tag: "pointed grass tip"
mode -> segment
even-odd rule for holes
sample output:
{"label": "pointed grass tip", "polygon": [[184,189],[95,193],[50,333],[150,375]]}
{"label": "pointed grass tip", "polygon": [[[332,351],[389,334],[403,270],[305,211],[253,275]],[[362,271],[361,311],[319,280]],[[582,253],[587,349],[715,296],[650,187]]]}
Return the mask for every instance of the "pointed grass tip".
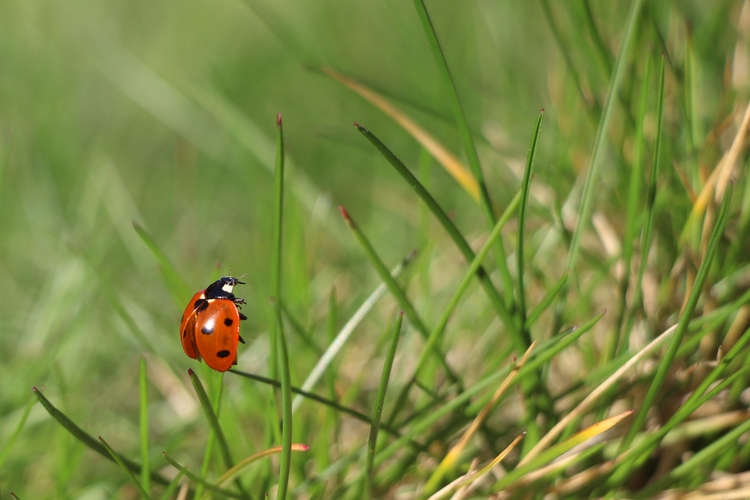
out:
{"label": "pointed grass tip", "polygon": [[193,368],[189,368],[188,371],[189,378],[190,377],[191,377],[196,373],[191,369]]}
{"label": "pointed grass tip", "polygon": [[354,223],[348,213],[346,209],[341,205],[340,204],[338,208],[340,212],[346,223],[350,226],[354,226]]}
{"label": "pointed grass tip", "polygon": [[279,112],[277,115],[277,117],[276,122],[278,127],[281,127],[282,125],[282,113]]}

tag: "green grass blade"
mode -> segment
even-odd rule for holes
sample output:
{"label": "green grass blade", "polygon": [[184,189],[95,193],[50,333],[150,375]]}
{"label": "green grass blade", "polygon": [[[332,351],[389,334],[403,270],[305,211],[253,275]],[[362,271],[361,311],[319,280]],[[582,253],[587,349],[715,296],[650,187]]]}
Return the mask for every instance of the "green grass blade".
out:
{"label": "green grass blade", "polygon": [[[297,395],[293,401],[293,413],[301,405],[304,397],[302,393],[311,391],[326,371],[328,367],[347,342],[356,328],[382,297],[388,289],[386,283],[381,283],[362,304],[347,322],[326,350],[314,367],[301,387],[301,392]],[[411,252],[389,273],[394,279],[398,278],[414,259],[416,252]]]}
{"label": "green grass blade", "polygon": [[[96,439],[82,429],[63,413],[59,410],[43,395],[41,391],[34,387],[33,392],[50,415],[76,438],[89,448],[106,458],[113,461],[114,459],[108,450]],[[122,456],[118,455],[121,461],[132,471],[140,474],[142,467],[141,465]],[[150,474],[152,480],[165,485],[169,483],[163,476],[151,470]]]}
{"label": "green grass blade", "polygon": [[641,19],[640,12],[644,0],[634,0],[628,19],[626,23],[625,34],[621,43],[621,48],[616,60],[601,119],[596,134],[593,150],[581,195],[581,199],[575,226],[572,237],[565,269],[574,272],[584,231],[589,224],[593,208],[594,188],[595,181],[599,178],[598,172],[602,162],[603,152],[605,148],[606,134],[609,129],[618,95],[621,90],[627,71],[627,63],[633,44],[638,25]]}
{"label": "green grass blade", "polygon": [[192,481],[206,489],[218,494],[231,498],[241,499],[246,498],[245,495],[227,490],[216,486],[193,474],[185,467],[181,465],[177,462],[165,452],[161,453],[169,463]]}
{"label": "green grass blade", "polygon": [[282,231],[284,188],[284,149],[282,119],[281,112],[277,116],[276,160],[274,172],[274,201],[273,250],[271,254],[272,261],[271,264],[271,290],[272,296],[280,300],[281,284]]}
{"label": "green grass blade", "polygon": [[[415,191],[454,242],[466,261],[470,263],[475,260],[475,255],[469,244],[452,221],[432,196],[422,184],[400,160],[369,130],[355,123],[358,129],[373,145]],[[504,301],[493,284],[484,268],[480,266],[475,274],[482,284],[484,290],[509,332],[519,353],[524,352],[528,347],[530,340],[521,337],[517,327]],[[506,209],[506,213],[512,211],[512,201]]]}
{"label": "green grass blade", "polygon": [[671,366],[701,295],[712,263],[715,256],[726,225],[732,189],[730,185],[725,194],[724,200],[717,220],[710,237],[706,254],[700,267],[687,302],[680,317],[676,331],[665,354],[661,359],[655,375],[644,398],[643,402],[637,413],[632,425],[622,443],[621,451],[629,447],[635,436],[642,428],[645,422],[647,412],[655,402],[657,394],[663,383]]}
{"label": "green grass blade", "polygon": [[403,311],[398,315],[394,325],[390,343],[385,359],[373,414],[368,441],[368,447],[366,469],[365,475],[367,483],[365,491],[367,499],[372,497],[372,484],[374,465],[374,459],[383,408],[387,389],[399,339],[403,317]]}
{"label": "green grass blade", "polygon": [[[414,0],[414,4],[435,60],[440,77],[447,91],[447,97],[451,107],[468,163],[479,185],[481,206],[485,215],[489,227],[493,227],[496,221],[477,151],[472,135],[465,117],[459,97],[449,68],[430,18],[423,0]],[[507,266],[507,261],[504,249],[500,240],[494,247],[495,257],[502,280],[505,297],[509,300],[512,296],[513,290],[513,282]],[[529,342],[521,352],[525,351],[528,346]]]}
{"label": "green grass blade", "polygon": [[280,460],[280,468],[277,499],[284,500],[286,499],[290,474],[293,431],[292,411],[291,380],[288,352],[283,328],[280,308],[277,301],[275,306],[277,326],[278,344],[279,371],[281,376],[282,435],[282,450]]}
{"label": "green grass blade", "polygon": [[647,218],[642,238],[641,253],[642,255],[634,288],[635,292],[631,308],[628,314],[628,319],[625,330],[621,337],[620,344],[622,348],[626,347],[635,317],[636,310],[641,307],[642,284],[648,261],[648,255],[653,237],[656,193],[662,145],[665,86],[665,59],[662,55],[660,74],[657,119],[657,130],[653,155],[651,175],[648,189],[646,210]]}
{"label": "green grass blade", "polygon": [[[412,304],[396,281],[391,275],[387,268],[375,251],[371,244],[343,207],[340,206],[339,209],[345,222],[352,231],[358,241],[378,274],[399,303],[413,326],[425,339],[429,338],[429,331],[421,320]],[[432,352],[438,361],[443,367],[448,378],[454,383],[458,382],[458,378],[453,372],[448,364],[445,356],[440,350],[438,346],[434,346]]]}
{"label": "green grass blade", "polygon": [[32,398],[27,405],[16,427],[10,437],[4,445],[2,451],[0,451],[0,470],[3,470],[3,465],[10,453],[13,444],[24,427],[30,413],[36,400]]}
{"label": "green grass blade", "polygon": [[[120,457],[100,435],[98,439],[109,453],[114,461],[123,469],[130,479],[133,484],[135,485],[141,496],[141,498],[148,500],[150,497],[148,493],[141,484],[136,477],[130,468],[122,461]],[[148,477],[148,474],[145,475]]]}
{"label": "green grass blade", "polygon": [[148,390],[146,360],[143,355],[140,360],[139,371],[140,409],[140,419],[139,423],[140,429],[140,436],[141,458],[143,468],[141,472],[141,481],[142,486],[145,491],[150,491],[150,476],[147,471],[150,469],[149,447]]}
{"label": "green grass blade", "polygon": [[133,222],[133,226],[137,234],[152,253],[158,264],[164,278],[166,287],[172,296],[176,304],[181,307],[188,301],[192,294],[190,289],[172,264],[146,229],[136,222]]}
{"label": "green grass blade", "polygon": [[524,339],[530,339],[530,335],[526,326],[526,315],[525,292],[523,278],[525,266],[524,265],[524,240],[526,213],[530,194],[530,189],[532,178],[534,159],[544,114],[544,110],[542,110],[537,119],[527,157],[521,191],[521,201],[519,209],[518,222],[516,255],[517,263],[517,295],[518,313],[522,327],[521,336]]}
{"label": "green grass blade", "polygon": [[[180,471],[172,480],[167,486],[164,491],[160,499],[163,500],[171,500],[173,497],[176,490],[179,485],[180,481],[184,475],[184,473]],[[198,498],[197,495],[193,498]]]}

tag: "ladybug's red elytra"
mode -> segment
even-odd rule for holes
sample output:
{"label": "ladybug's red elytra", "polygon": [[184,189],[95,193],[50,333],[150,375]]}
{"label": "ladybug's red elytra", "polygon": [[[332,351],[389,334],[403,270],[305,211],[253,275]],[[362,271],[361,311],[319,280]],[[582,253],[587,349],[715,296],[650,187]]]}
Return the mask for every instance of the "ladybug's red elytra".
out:
{"label": "ladybug's red elytra", "polygon": [[188,304],[183,314],[180,327],[180,338],[185,353],[191,358],[205,361],[210,368],[224,372],[237,362],[237,352],[238,342],[244,342],[239,333],[240,321],[248,318],[239,310],[245,299],[234,296],[233,290],[236,285],[245,283],[231,276],[221,278],[194,295]]}

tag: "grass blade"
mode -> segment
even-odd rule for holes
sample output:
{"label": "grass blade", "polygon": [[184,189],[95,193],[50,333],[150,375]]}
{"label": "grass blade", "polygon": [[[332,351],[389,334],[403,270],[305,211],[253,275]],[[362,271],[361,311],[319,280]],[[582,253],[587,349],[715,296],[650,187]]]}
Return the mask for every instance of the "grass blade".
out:
{"label": "grass blade", "polygon": [[[304,397],[302,393],[311,391],[322,376],[330,364],[346,343],[356,328],[385,293],[387,289],[386,283],[381,283],[362,304],[349,320],[344,326],[319,360],[302,385],[299,395],[294,398],[292,407],[293,413],[301,405]],[[398,278],[413,260],[416,252],[412,252],[401,261],[389,274],[394,278]]]}
{"label": "grass blade", "polygon": [[[138,480],[130,468],[122,461],[120,457],[100,435],[98,439],[110,454],[113,460],[123,469],[130,479],[133,484],[135,485],[141,496],[143,498],[148,500],[150,497],[147,491],[144,487]],[[144,475],[148,478],[148,473]]]}
{"label": "grass blade", "polygon": [[656,399],[657,393],[665,379],[674,359],[683,337],[687,330],[694,311],[702,294],[704,285],[726,225],[732,191],[731,187],[726,190],[723,203],[716,224],[713,229],[705,256],[699,269],[689,297],[680,317],[676,331],[665,354],[661,359],[656,372],[632,425],[622,443],[620,450],[625,450],[632,442],[635,436],[641,429],[645,423],[646,415]]}
{"label": "grass blade", "polygon": [[540,302],[531,310],[526,319],[526,328],[527,330],[538,320],[541,315],[550,305],[554,299],[567,284],[569,273],[565,272],[562,276],[552,288],[548,290]]}
{"label": "grass blade", "polygon": [[[216,482],[217,486],[221,486],[226,483],[232,480],[244,470],[258,460],[265,457],[274,455],[283,451],[283,446],[278,446],[254,454],[242,460],[236,465],[223,474]],[[301,452],[308,451],[310,447],[304,444],[292,444],[291,450]]]}
{"label": "grass blade", "polygon": [[165,452],[161,453],[169,463],[192,481],[206,489],[221,495],[231,498],[241,499],[245,498],[245,495],[227,490],[219,487],[191,473],[188,469],[177,462]]}
{"label": "grass blade", "polygon": [[[425,339],[429,339],[429,332],[417,313],[412,304],[399,285],[391,275],[385,265],[377,254],[372,246],[344,208],[340,206],[339,209],[345,222],[352,231],[368,257],[375,270],[399,303],[413,326]],[[437,346],[433,346],[432,352],[443,367],[448,378],[454,383],[458,383],[458,378],[453,372],[448,364],[445,356]]]}
{"label": "grass blade", "polygon": [[[39,391],[35,386],[32,390],[40,402],[51,416],[56,420],[77,439],[89,448],[110,460],[114,461],[114,459],[108,450],[99,441],[88,434],[63,413],[59,410]],[[142,469],[141,465],[118,454],[121,461],[132,471],[136,473],[140,473]],[[164,485],[169,484],[169,481],[159,474],[151,470],[150,475],[152,480]]]}
{"label": "grass blade", "polygon": [[148,473],[150,466],[149,447],[148,390],[146,364],[146,360],[143,355],[140,360],[139,371],[140,409],[140,436],[141,458],[143,467],[141,473],[141,481],[142,486],[145,491],[150,491],[150,477]]}
{"label": "grass blade", "polygon": [[476,178],[466,168],[461,161],[457,158],[433,137],[423,129],[413,120],[392,105],[383,97],[371,89],[352,79],[342,75],[328,68],[321,68],[321,71],[349,88],[377,107],[391,118],[403,128],[437,161],[442,165],[445,169],[475,200],[479,202],[479,189]]}
{"label": "grass blade", "polygon": [[403,311],[397,316],[388,350],[385,359],[375,405],[373,412],[372,421],[369,434],[365,478],[366,476],[366,488],[365,490],[366,498],[372,498],[372,484],[374,465],[374,459],[383,407],[386,393],[395,356],[402,325],[403,315]]}
{"label": "grass blade", "polygon": [[5,461],[9,455],[13,444],[22,430],[33,407],[35,400],[32,398],[27,405],[16,427],[10,437],[4,445],[2,451],[0,451],[0,470],[2,470]]}
{"label": "grass blade", "polygon": [[517,280],[518,284],[517,295],[518,312],[522,329],[520,333],[521,337],[525,340],[530,339],[530,335],[527,329],[526,322],[526,317],[525,290],[523,281],[524,269],[524,239],[526,212],[529,200],[534,160],[544,114],[544,110],[541,110],[536,122],[529,149],[524,174],[521,191],[521,201],[519,209],[516,253],[517,263]]}
{"label": "grass blade", "polygon": [[[449,68],[430,18],[423,0],[414,0],[414,4],[430,46],[440,77],[447,91],[447,97],[452,110],[462,144],[469,166],[477,181],[479,187],[480,203],[486,218],[489,227],[494,227],[496,220],[482,171],[480,162],[476,147],[465,117],[459,97]],[[498,268],[502,279],[504,293],[507,299],[512,297],[513,283],[507,264],[505,251],[500,240],[493,248]],[[528,347],[528,342],[522,351]]]}
{"label": "grass blade", "polygon": [[281,383],[282,429],[282,449],[280,461],[280,468],[277,499],[285,500],[287,494],[290,472],[293,431],[292,410],[291,381],[289,359],[283,327],[280,308],[275,301],[275,308],[277,325],[276,326],[278,337],[278,350],[277,355],[279,359],[279,370],[281,377]]}

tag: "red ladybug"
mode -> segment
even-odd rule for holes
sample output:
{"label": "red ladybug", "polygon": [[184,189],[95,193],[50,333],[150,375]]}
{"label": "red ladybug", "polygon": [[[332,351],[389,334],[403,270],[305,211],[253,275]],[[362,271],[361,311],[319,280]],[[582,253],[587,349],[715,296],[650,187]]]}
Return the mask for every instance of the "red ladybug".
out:
{"label": "red ladybug", "polygon": [[233,277],[222,277],[203,290],[196,293],[190,301],[183,314],[180,327],[181,343],[186,354],[191,358],[205,361],[208,366],[215,370],[224,372],[237,362],[237,352],[238,342],[244,342],[239,333],[240,320],[247,320],[246,316],[239,311],[240,305],[245,304],[244,299],[234,296],[233,289],[237,284],[246,284]]}

